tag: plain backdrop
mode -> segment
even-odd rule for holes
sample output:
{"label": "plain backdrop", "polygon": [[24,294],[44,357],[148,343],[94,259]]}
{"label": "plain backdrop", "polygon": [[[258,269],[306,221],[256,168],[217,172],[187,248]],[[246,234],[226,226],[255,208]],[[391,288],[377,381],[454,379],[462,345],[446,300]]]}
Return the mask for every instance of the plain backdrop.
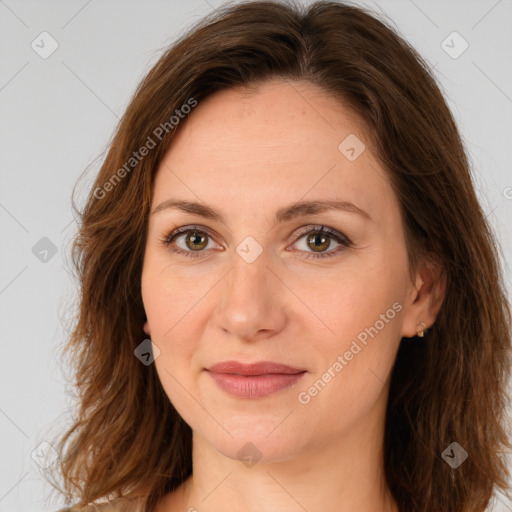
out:
{"label": "plain backdrop", "polygon": [[[0,278],[1,349],[0,371],[0,512],[23,511],[54,511],[64,505],[60,500],[47,501],[51,489],[41,476],[51,450],[44,442],[69,423],[72,403],[66,383],[67,371],[59,354],[66,339],[70,313],[77,296],[76,284],[69,270],[69,246],[76,229],[71,207],[71,192],[79,176],[88,169],[78,188],[77,199],[81,199],[100,167],[102,153],[135,88],[166,47],[189,26],[223,2],[211,0],[165,1],[103,0],[30,1],[0,0],[0,151],[1,161],[0,216],[1,231]],[[479,198],[501,243],[506,284],[510,292],[512,246],[512,174],[510,165],[512,97],[512,2],[508,0],[457,1],[395,0],[360,3],[385,14],[396,28],[433,66],[461,131],[473,167]],[[497,512],[512,511],[512,504],[499,495],[490,510]]]}

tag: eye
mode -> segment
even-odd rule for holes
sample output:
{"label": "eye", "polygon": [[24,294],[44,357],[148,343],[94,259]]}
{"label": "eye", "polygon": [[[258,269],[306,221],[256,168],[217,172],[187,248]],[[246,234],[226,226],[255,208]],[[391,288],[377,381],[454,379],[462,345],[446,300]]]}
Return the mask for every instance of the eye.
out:
{"label": "eye", "polygon": [[[306,254],[302,257],[309,258],[324,258],[331,257],[337,254],[345,248],[352,246],[352,242],[344,235],[331,228],[320,226],[309,226],[295,236],[294,244],[303,239],[306,249],[298,251]],[[208,239],[213,237],[203,228],[195,226],[187,226],[176,229],[161,240],[164,245],[171,247],[172,252],[182,254],[187,257],[200,257],[205,252],[204,249],[210,248]],[[332,238],[338,245],[337,250],[325,251],[331,247]],[[311,252],[307,250],[313,248]]]}
{"label": "eye", "polygon": [[176,241],[181,241],[181,247],[177,243],[178,247],[171,247],[171,251],[190,257],[199,257],[204,249],[208,247],[208,238],[211,238],[208,232],[195,226],[188,226],[186,227],[178,228],[165,237],[162,241],[164,245],[169,246]]}
{"label": "eye", "polygon": [[[318,227],[314,226],[313,230],[310,226],[306,231],[302,230],[296,237],[296,241],[303,241],[303,246],[307,249],[301,252],[307,253],[302,257],[309,258],[326,258],[334,256],[346,248],[352,246],[352,242],[344,235],[331,228],[322,226]],[[331,240],[334,239],[338,245],[337,250],[331,250],[325,253],[325,250],[331,247]],[[313,248],[312,252],[306,250]]]}

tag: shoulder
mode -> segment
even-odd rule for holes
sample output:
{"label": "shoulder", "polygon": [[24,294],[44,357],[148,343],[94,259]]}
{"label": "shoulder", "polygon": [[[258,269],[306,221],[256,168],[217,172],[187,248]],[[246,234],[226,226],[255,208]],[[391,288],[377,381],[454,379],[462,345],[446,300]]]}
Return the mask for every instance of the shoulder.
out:
{"label": "shoulder", "polygon": [[140,499],[135,500],[126,498],[116,498],[108,502],[96,504],[92,504],[81,508],[65,508],[57,510],[56,512],[143,512],[144,508],[144,502]]}

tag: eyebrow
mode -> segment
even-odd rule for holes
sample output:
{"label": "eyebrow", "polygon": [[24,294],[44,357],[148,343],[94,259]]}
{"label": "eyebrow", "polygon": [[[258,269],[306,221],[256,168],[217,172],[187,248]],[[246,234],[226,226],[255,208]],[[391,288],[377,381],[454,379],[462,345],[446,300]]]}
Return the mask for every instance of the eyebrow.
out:
{"label": "eyebrow", "polygon": [[[372,220],[371,216],[365,211],[361,209],[351,202],[339,200],[315,200],[313,201],[299,201],[276,211],[275,218],[275,223],[286,222],[298,217],[317,214],[333,210],[358,214],[368,220]],[[151,214],[152,215],[167,209],[176,209],[183,212],[196,215],[226,224],[224,217],[222,213],[207,205],[191,201],[172,199],[167,199],[156,207]]]}

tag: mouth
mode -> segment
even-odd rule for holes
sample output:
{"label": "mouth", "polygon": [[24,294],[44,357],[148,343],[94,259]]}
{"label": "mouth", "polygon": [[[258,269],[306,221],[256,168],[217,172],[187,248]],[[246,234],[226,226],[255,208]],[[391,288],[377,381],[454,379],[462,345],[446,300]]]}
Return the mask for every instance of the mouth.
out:
{"label": "mouth", "polygon": [[252,399],[259,398],[263,398],[291,386],[301,379],[307,371],[303,369],[293,367],[279,363],[265,361],[251,364],[246,364],[235,361],[227,361],[213,365],[209,368],[205,369],[220,388],[227,393],[233,396]]}

